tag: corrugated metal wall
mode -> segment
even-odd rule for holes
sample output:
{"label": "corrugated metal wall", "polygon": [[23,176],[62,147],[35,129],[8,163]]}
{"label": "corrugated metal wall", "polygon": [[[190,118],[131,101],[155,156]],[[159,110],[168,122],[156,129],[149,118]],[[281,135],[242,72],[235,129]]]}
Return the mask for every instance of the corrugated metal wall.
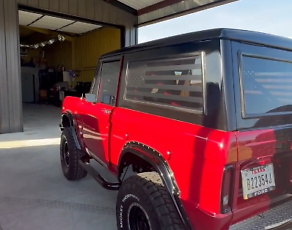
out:
{"label": "corrugated metal wall", "polygon": [[45,50],[45,58],[47,59],[49,66],[55,66],[59,65],[64,66],[67,70],[72,68],[72,46],[71,42],[67,41],[59,43],[56,43],[50,46],[45,47],[44,52]]}
{"label": "corrugated metal wall", "polygon": [[92,81],[98,58],[103,54],[120,48],[120,30],[112,28],[102,28],[75,39],[74,46],[74,64],[73,68],[81,71],[79,76],[75,81]]}
{"label": "corrugated metal wall", "polygon": [[18,19],[17,4],[15,0],[0,0],[0,133],[9,132],[17,132],[23,130],[22,119],[21,85],[20,76],[20,60],[19,55],[20,51],[19,44],[19,25]]}
{"label": "corrugated metal wall", "polygon": [[35,58],[40,56],[40,50],[36,49],[29,49],[26,56],[22,56],[22,60],[26,61],[24,62],[28,62],[32,59],[30,58]]}
{"label": "corrugated metal wall", "polygon": [[6,98],[8,94],[8,88],[7,90],[8,82],[7,76],[6,61],[6,53],[5,38],[6,40],[5,31],[4,10],[4,1],[0,0],[0,72],[0,123],[0,133],[9,130],[9,118],[8,101]]}
{"label": "corrugated metal wall", "polygon": [[51,11],[76,16],[83,18],[87,18],[93,20],[116,25],[132,26],[137,24],[137,17],[114,6],[102,0],[17,0],[19,4]]}

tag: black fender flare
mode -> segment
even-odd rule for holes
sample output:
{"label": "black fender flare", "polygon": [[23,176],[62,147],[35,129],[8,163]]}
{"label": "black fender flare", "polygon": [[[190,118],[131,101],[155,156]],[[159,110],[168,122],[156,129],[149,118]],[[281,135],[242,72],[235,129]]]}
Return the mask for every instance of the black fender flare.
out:
{"label": "black fender flare", "polygon": [[69,112],[68,109],[66,112],[62,114],[61,118],[61,122],[59,126],[60,126],[60,130],[63,131],[64,127],[63,124],[63,120],[65,116],[69,119],[69,121],[71,132],[73,136],[74,141],[76,146],[79,150],[82,150],[79,139],[78,138],[76,130],[76,123],[74,119],[73,115],[70,110]]}
{"label": "black fender flare", "polygon": [[172,171],[167,162],[160,153],[148,146],[138,142],[128,142],[123,148],[119,158],[118,169],[118,176],[122,169],[122,161],[125,154],[129,153],[133,154],[151,164],[159,174],[170,195],[172,200],[179,215],[184,225],[185,229],[192,230],[190,222],[184,209],[183,205],[179,196],[180,195],[180,191],[178,187]]}

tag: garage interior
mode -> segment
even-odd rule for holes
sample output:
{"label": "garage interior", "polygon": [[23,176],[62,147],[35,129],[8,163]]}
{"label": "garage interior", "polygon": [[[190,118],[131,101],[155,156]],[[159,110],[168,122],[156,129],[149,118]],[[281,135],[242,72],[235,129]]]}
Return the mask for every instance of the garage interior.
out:
{"label": "garage interior", "polygon": [[[90,90],[91,84],[95,71],[98,58],[103,54],[121,48],[121,34],[120,29],[106,26],[78,21],[37,13],[27,11],[19,10],[19,25],[20,45],[21,67],[21,82],[23,109],[24,125],[24,130],[27,130],[27,118],[33,116],[40,120],[44,117],[42,113],[44,105],[49,105],[47,109],[55,106],[60,107],[65,96],[74,96],[79,97]],[[29,115],[31,110],[35,111],[39,109],[39,116]]]}
{"label": "garage interior", "polygon": [[[101,187],[89,176],[80,181],[72,182],[66,180],[62,174],[59,157],[60,130],[58,128],[61,110],[57,100],[60,96],[55,83],[65,88],[63,96],[70,95],[77,96],[85,90],[94,75],[98,57],[104,53],[126,46],[136,45],[139,26],[148,25],[161,21],[234,1],[232,0],[196,0],[188,1],[176,0],[172,1],[164,0],[34,0],[0,0],[0,160],[0,230],[57,230],[92,229],[112,230],[117,229],[116,224],[115,210],[116,192],[109,192]],[[107,179],[114,182],[97,163],[93,165]],[[51,81],[46,81],[49,76]]]}

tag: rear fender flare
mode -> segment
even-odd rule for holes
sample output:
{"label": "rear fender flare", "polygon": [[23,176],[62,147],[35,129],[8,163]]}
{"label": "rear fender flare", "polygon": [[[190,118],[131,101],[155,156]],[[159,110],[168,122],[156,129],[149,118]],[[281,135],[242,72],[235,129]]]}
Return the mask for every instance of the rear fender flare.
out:
{"label": "rear fender flare", "polygon": [[179,199],[180,191],[176,182],[172,171],[167,162],[159,152],[148,146],[138,142],[128,142],[123,148],[119,158],[118,169],[118,178],[122,170],[122,165],[123,157],[126,153],[130,153],[135,155],[139,157],[147,162],[152,165],[159,174],[170,195],[178,213],[184,224],[186,229],[192,229],[190,222],[187,216],[180,198]]}
{"label": "rear fender flare", "polygon": [[62,114],[61,119],[60,129],[62,130],[64,129],[63,122],[64,117],[67,117],[69,120],[71,132],[73,136],[74,141],[76,146],[79,150],[82,150],[79,139],[78,138],[77,133],[75,127],[76,127],[76,123],[74,119],[73,115],[70,111],[66,111],[66,112]]}

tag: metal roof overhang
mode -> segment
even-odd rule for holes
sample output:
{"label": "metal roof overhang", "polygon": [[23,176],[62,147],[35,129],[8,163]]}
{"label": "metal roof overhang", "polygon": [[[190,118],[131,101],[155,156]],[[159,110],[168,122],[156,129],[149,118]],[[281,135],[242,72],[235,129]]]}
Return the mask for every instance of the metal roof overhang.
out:
{"label": "metal roof overhang", "polygon": [[138,16],[138,26],[143,26],[152,24],[181,16],[200,11],[232,2],[239,0],[103,0],[113,5],[130,13]]}

